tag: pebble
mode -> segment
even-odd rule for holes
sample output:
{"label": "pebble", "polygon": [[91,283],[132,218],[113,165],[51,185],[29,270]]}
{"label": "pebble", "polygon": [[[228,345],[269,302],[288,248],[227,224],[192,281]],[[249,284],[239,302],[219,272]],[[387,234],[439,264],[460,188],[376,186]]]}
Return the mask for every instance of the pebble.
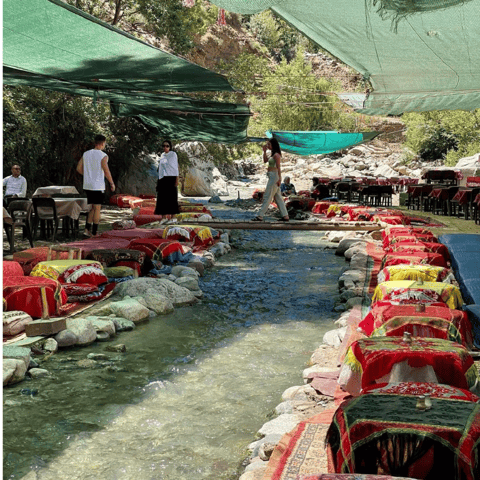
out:
{"label": "pebble", "polygon": [[109,345],[105,347],[105,350],[108,351],[112,352],[123,353],[127,351],[127,349],[125,345],[123,344],[118,344],[116,345]]}

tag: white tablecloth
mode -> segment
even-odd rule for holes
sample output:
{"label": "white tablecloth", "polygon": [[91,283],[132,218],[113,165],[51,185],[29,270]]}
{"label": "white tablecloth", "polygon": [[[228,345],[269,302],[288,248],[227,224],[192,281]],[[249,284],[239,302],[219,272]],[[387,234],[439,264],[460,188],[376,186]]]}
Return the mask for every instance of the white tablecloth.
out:
{"label": "white tablecloth", "polygon": [[77,189],[73,186],[49,186],[45,187],[39,187],[32,196],[50,196],[56,194],[70,194],[74,195],[79,193]]}
{"label": "white tablecloth", "polygon": [[[57,210],[57,216],[60,217],[64,216],[68,216],[74,220],[78,219],[82,211],[87,211],[91,208],[88,207],[87,198],[73,198],[54,198]],[[47,208],[38,208],[39,214],[47,214],[49,213]]]}

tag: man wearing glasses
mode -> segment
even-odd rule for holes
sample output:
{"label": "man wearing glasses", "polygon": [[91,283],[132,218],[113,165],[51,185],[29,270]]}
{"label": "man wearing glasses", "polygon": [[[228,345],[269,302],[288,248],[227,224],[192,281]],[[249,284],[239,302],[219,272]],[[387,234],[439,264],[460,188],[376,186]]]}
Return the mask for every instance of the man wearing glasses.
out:
{"label": "man wearing glasses", "polygon": [[11,167],[12,175],[7,177],[3,179],[3,186],[6,187],[5,196],[9,196],[25,198],[27,191],[27,182],[25,178],[21,174],[21,167],[16,164]]}

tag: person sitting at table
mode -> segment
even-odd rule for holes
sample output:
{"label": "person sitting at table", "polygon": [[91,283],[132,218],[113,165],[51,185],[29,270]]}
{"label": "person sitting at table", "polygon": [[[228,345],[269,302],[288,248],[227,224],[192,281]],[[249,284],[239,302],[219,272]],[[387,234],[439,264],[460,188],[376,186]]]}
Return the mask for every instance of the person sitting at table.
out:
{"label": "person sitting at table", "polygon": [[295,186],[291,183],[290,182],[290,177],[286,176],[284,179],[283,183],[280,185],[280,189],[282,196],[287,196],[296,194]]}
{"label": "person sitting at table", "polygon": [[27,189],[27,182],[25,178],[21,174],[21,168],[18,164],[14,164],[11,169],[12,175],[8,176],[3,179],[3,186],[6,187],[5,193],[5,197],[10,196],[24,198],[26,197]]}
{"label": "person sitting at table", "polygon": [[317,177],[313,177],[312,180],[312,186],[310,188],[310,192],[312,192],[316,189],[319,184],[319,178]]}
{"label": "person sitting at table", "polygon": [[106,143],[106,137],[98,134],[95,138],[95,147],[84,153],[77,166],[77,170],[83,177],[83,187],[87,197],[87,201],[92,207],[88,214],[85,227],[84,236],[89,237],[95,236],[97,232],[100,219],[101,205],[104,199],[105,183],[105,178],[107,179],[113,193],[116,189],[108,166],[108,156],[102,151],[105,147]]}

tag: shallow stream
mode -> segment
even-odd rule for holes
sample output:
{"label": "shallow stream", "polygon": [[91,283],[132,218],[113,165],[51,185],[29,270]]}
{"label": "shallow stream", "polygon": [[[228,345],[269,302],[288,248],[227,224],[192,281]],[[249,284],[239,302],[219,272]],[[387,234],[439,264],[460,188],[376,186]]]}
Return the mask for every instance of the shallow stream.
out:
{"label": "shallow stream", "polygon": [[[125,343],[127,354],[104,352],[105,343],[97,343],[85,348],[60,352],[41,365],[55,377],[26,381],[3,390],[4,408],[4,479],[20,478],[28,474],[28,479],[176,479],[217,480],[238,478],[239,466],[246,454],[246,446],[253,441],[257,430],[268,420],[286,387],[302,384],[302,369],[336,317],[332,312],[333,298],[337,293],[337,280],[345,260],[322,246],[320,232],[243,231],[234,235],[234,248],[230,254],[220,258],[201,280],[204,299],[196,306],[178,309],[171,315],[155,318],[131,331],[120,334],[114,343]],[[108,358],[91,366],[82,363],[91,352],[107,354]],[[232,218],[232,211],[222,208],[215,215]]]}

